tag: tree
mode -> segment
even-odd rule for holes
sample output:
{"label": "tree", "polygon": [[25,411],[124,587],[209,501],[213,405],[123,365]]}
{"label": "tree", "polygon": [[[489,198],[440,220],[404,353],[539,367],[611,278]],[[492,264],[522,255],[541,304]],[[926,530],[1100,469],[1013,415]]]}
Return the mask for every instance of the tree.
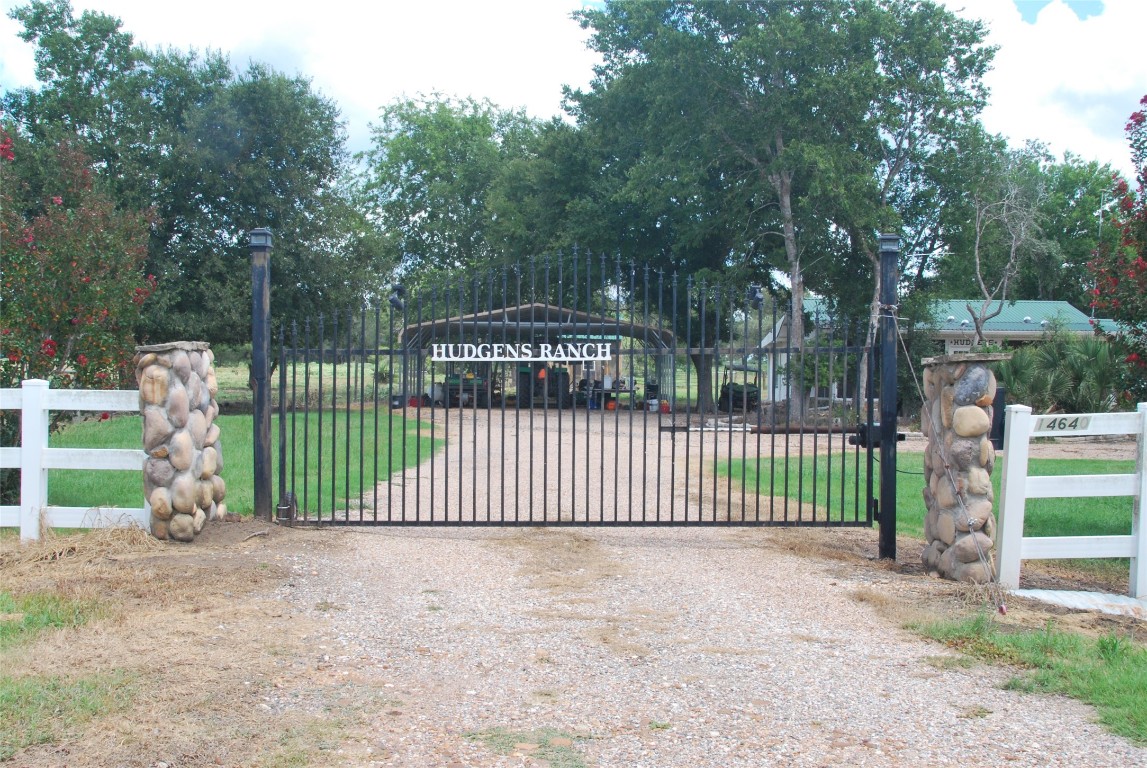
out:
{"label": "tree", "polygon": [[373,235],[339,185],[347,169],[343,130],[334,103],[312,92],[307,80],[278,73],[254,63],[245,72],[202,89],[182,113],[180,130],[171,132],[171,150],[159,166],[157,204],[162,226],[152,251],[153,267],[163,281],[180,287],[162,294],[146,325],[148,333],[169,339],[190,332],[217,342],[244,343],[249,339],[250,272],[246,233],[257,226],[267,226],[275,235],[271,272],[272,315],[311,314],[359,305],[367,292],[378,288]]}
{"label": "tree", "polygon": [[937,265],[939,281],[953,297],[977,296],[965,306],[975,327],[975,345],[984,344],[983,330],[985,322],[1001,313],[1007,299],[1014,298],[1011,287],[1025,261],[1049,248],[1041,230],[1039,214],[1047,196],[1043,166],[1048,158],[1039,145],[1030,144],[1022,150],[1009,150],[1002,137],[992,136],[977,126],[964,134],[952,151],[957,156],[947,165],[959,174],[959,180],[945,187],[941,220],[948,253]]}
{"label": "tree", "polygon": [[1093,306],[1111,317],[1116,322],[1117,330],[1107,335],[1123,353],[1125,365],[1122,398],[1125,402],[1142,402],[1147,399],[1147,115],[1147,94],[1140,101],[1141,109],[1132,113],[1125,127],[1135,171],[1136,188],[1132,190],[1125,180],[1117,179],[1113,189],[1119,207],[1112,223],[1120,234],[1120,241],[1116,247],[1100,246],[1089,266],[1095,281]]}
{"label": "tree", "polygon": [[[350,166],[337,108],[300,77],[289,77],[256,63],[237,74],[223,54],[148,50],[138,47],[116,18],[87,10],[76,20],[67,0],[37,0],[10,13],[25,26],[21,37],[36,45],[38,88],[7,92],[2,105],[16,132],[31,144],[30,160],[64,141],[76,144],[91,157],[94,170],[121,210],[155,209],[159,217],[148,247],[148,270],[160,277],[159,291],[136,322],[139,335],[168,338],[198,337],[217,343],[246,343],[249,338],[249,271],[245,232],[264,225],[276,234],[272,279],[272,312],[281,317],[288,309],[313,312],[325,305],[355,305],[377,285],[374,236],[353,207],[342,182]],[[50,185],[51,163],[43,162],[44,173],[29,172],[30,185],[45,189]]]}
{"label": "tree", "polygon": [[401,276],[409,276],[419,270],[473,268],[492,264],[501,255],[491,241],[492,217],[487,205],[491,190],[509,162],[525,158],[527,145],[534,139],[537,126],[522,113],[502,111],[487,101],[455,100],[432,96],[397,101],[381,109],[380,122],[372,128],[372,148],[365,154],[366,168],[359,179],[359,199],[370,221],[386,239],[386,247]]}
{"label": "tree", "polygon": [[117,211],[110,194],[100,189],[87,157],[72,145],[59,145],[54,155],[57,170],[54,194],[43,200],[18,199],[17,194],[27,188],[20,180],[20,163],[11,138],[4,134],[0,162],[4,183],[0,190],[0,262],[3,266],[0,305],[0,386],[17,387],[26,378],[44,378],[57,387],[112,388],[133,382],[133,322],[156,286],[155,277],[143,273],[149,228],[154,218],[150,211]]}
{"label": "tree", "polygon": [[777,267],[785,274],[796,343],[803,342],[802,305],[806,284],[846,286],[855,295],[856,275],[875,274],[876,232],[898,224],[897,201],[908,199],[930,157],[947,143],[951,127],[971,118],[983,103],[981,79],[993,52],[982,45],[983,26],[961,20],[932,3],[822,1],[718,3],[616,1],[578,14],[604,60],[590,92],[571,94],[581,126],[596,125],[619,136],[607,144],[621,149],[607,158],[627,197],[647,202],[645,227],[671,233],[661,239],[677,264],[684,261],[760,281]]}
{"label": "tree", "polygon": [[1044,197],[1037,213],[1042,243],[1021,266],[1013,285],[1015,299],[1064,300],[1081,309],[1090,306],[1093,284],[1087,264],[1102,240],[1109,247],[1118,244],[1118,230],[1108,223],[1117,201],[1111,191],[1111,182],[1114,172],[1110,165],[1084,161],[1070,153],[1066,153],[1061,161],[1041,163]]}

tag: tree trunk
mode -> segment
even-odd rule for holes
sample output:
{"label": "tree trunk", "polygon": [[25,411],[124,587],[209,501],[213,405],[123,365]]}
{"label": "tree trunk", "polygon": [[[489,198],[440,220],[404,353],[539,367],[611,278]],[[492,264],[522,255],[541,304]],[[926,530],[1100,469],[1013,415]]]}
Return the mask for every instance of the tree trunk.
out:
{"label": "tree trunk", "polygon": [[[802,349],[805,337],[803,315],[804,283],[792,209],[792,173],[782,170],[771,177],[776,189],[783,225],[783,237],[791,284],[790,317],[790,346],[793,350]],[[807,392],[798,391],[794,399],[796,408],[792,408],[794,403],[790,403],[790,412],[794,411],[799,421],[803,419],[808,410]],[[777,141],[778,155],[783,147],[782,139],[778,134]],[[799,376],[794,379],[790,370],[790,381],[799,385]],[[795,359],[796,355],[790,350],[789,359]]]}
{"label": "tree trunk", "polygon": [[709,350],[698,352],[691,352],[689,356],[697,373],[697,389],[698,395],[697,408],[699,413],[710,413],[714,411],[713,384],[713,355]]}
{"label": "tree trunk", "polygon": [[[872,351],[879,325],[880,309],[881,264],[879,258],[863,242],[861,247],[873,267],[874,279],[870,304],[869,320],[866,335],[864,349]],[[871,355],[862,353],[859,363],[858,372],[858,398],[861,408],[867,400],[870,359]]]}

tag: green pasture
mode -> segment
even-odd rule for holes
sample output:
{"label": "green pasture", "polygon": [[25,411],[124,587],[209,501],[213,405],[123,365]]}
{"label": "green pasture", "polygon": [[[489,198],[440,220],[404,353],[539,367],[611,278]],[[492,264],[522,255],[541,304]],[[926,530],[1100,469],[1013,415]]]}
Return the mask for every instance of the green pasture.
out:
{"label": "green pasture", "polygon": [[[301,416],[294,422],[295,439],[302,445],[305,431],[311,476],[306,480],[313,493],[321,486],[328,499],[333,482],[337,498],[353,498],[374,492],[370,484],[377,459],[380,478],[428,458],[438,445],[429,436],[430,425],[409,417],[404,420],[401,411],[381,410],[323,415],[321,439],[319,418],[313,413],[305,423]],[[48,482],[50,504],[65,506],[137,507],[143,504],[141,476],[138,471],[110,471],[50,470]],[[227,483],[226,504],[231,511],[250,515],[253,510],[253,418],[248,415],[218,416],[223,467],[220,473]],[[140,448],[142,421],[138,415],[125,415],[102,421],[89,420],[72,424],[50,437],[52,447],[95,448]],[[278,417],[271,418],[273,479],[277,488],[279,474],[277,445]],[[352,461],[345,460],[349,442]],[[359,453],[366,457],[360,472]],[[300,474],[295,481],[300,488],[303,480]],[[301,460],[295,466],[301,474]],[[288,419],[288,434],[293,427]]]}
{"label": "green pasture", "polygon": [[[830,464],[822,454],[814,466],[807,455],[802,466],[793,455],[786,472],[783,455],[774,463],[761,461],[759,475],[756,459],[725,461],[718,465],[719,475],[732,478],[735,491],[743,487],[750,493],[782,495],[787,487],[788,498],[815,505],[819,512],[826,513],[829,493],[835,520],[842,496],[840,455]],[[1026,505],[1024,533],[1029,536],[1129,535],[1131,531],[1132,501],[1130,497],[1088,498],[1084,504],[1076,498],[1030,499]],[[902,452],[897,457],[897,495],[896,499],[897,533],[922,539],[926,510],[923,498],[923,454]],[[1029,476],[1130,473],[1134,471],[1134,462],[1081,459],[1032,459],[1029,463]],[[862,509],[867,477],[867,463],[862,451],[858,467],[850,455],[845,462],[846,481],[843,493],[845,510],[854,509],[858,474]],[[1001,473],[998,467],[992,478],[998,501]],[[879,463],[874,461],[873,484],[879,487]],[[829,472],[833,479],[828,486]]]}

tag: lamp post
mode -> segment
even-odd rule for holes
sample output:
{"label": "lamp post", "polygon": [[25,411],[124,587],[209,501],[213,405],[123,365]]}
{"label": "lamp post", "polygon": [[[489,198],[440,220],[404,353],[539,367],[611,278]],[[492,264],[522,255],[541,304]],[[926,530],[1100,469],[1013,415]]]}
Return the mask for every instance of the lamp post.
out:
{"label": "lamp post", "polygon": [[881,312],[880,333],[881,337],[880,436],[880,459],[879,558],[896,560],[896,453],[897,431],[897,331],[896,325],[898,264],[900,248],[900,237],[894,234],[880,234],[879,239],[881,278],[880,292]]}
{"label": "lamp post", "polygon": [[270,345],[270,255],[272,244],[272,234],[267,228],[257,228],[249,232],[252,278],[252,376],[254,383],[254,417],[253,421],[254,439],[254,513],[256,518],[271,520],[271,489],[272,485],[271,466],[269,359]]}

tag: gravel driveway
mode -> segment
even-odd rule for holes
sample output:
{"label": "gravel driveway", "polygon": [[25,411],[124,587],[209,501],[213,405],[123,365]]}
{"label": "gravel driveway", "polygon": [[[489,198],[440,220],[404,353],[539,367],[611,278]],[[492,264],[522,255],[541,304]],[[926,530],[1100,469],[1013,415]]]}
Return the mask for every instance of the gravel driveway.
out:
{"label": "gravel driveway", "polygon": [[[1091,708],[1067,698],[1002,691],[1007,669],[966,664],[949,650],[900,629],[901,620],[878,607],[910,582],[917,588],[938,583],[864,563],[799,556],[786,548],[789,538],[806,532],[723,529],[530,529],[518,531],[433,528],[331,531],[337,545],[289,555],[292,578],[279,595],[324,629],[308,640],[329,677],[386,694],[369,702],[356,745],[342,752],[347,765],[446,766],[840,766],[1147,766],[1147,752],[1103,731]],[[305,697],[278,705],[305,709]]]}

